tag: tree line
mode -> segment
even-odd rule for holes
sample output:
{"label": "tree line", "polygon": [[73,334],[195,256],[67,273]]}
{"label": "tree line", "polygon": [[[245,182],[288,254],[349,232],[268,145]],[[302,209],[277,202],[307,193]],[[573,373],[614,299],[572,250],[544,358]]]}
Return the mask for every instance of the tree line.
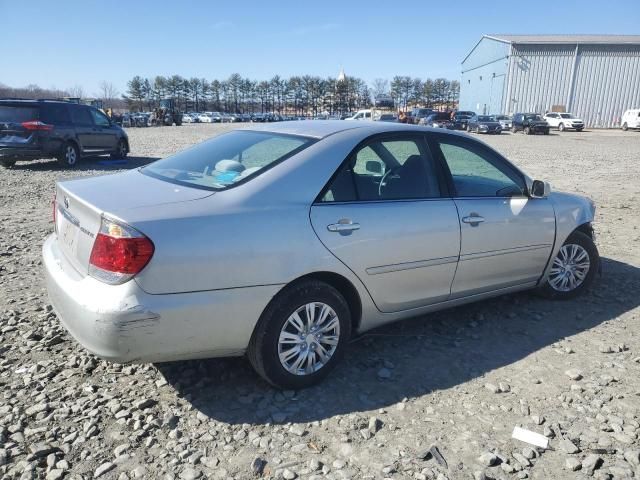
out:
{"label": "tree line", "polygon": [[151,79],[135,76],[127,84],[127,90],[123,97],[131,110],[151,110],[157,107],[161,99],[173,98],[182,111],[220,111],[234,113],[276,112],[280,114],[315,115],[326,112],[330,114],[342,113],[371,107],[377,98],[392,98],[394,108],[406,110],[414,106],[436,107],[442,109],[453,109],[457,103],[459,92],[459,82],[442,78],[423,80],[406,76],[396,76],[390,82],[385,79],[375,79],[371,87],[362,79],[348,76],[343,79],[326,78],[308,75],[283,78],[277,75],[269,80],[251,80],[236,73],[223,80],[215,79],[210,81],[204,78],[185,78],[179,75],[157,76]]}

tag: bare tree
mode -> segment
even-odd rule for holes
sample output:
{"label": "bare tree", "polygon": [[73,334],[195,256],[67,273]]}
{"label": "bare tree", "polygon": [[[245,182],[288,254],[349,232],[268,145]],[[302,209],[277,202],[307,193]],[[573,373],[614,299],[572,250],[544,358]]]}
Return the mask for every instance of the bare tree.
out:
{"label": "bare tree", "polygon": [[372,87],[372,92],[375,98],[376,97],[383,95],[389,94],[389,80],[381,78],[377,78],[373,80]]}
{"label": "bare tree", "polygon": [[104,81],[99,84],[100,97],[104,102],[105,106],[110,106],[113,100],[119,96],[119,92],[117,88],[112,83],[107,81]]}
{"label": "bare tree", "polygon": [[72,87],[68,89],[68,92],[70,97],[79,98],[83,98],[84,96],[84,90],[82,86],[77,84]]}

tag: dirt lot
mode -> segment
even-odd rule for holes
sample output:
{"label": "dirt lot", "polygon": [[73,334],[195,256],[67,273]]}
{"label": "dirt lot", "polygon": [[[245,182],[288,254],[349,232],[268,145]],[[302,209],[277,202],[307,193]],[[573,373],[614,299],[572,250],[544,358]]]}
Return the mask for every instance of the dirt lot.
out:
{"label": "dirt lot", "polygon": [[[527,137],[521,134],[482,137],[536,178],[549,180],[555,188],[590,195],[598,205],[596,231],[603,262],[602,276],[589,296],[563,303],[547,301],[527,293],[504,297],[392,325],[354,341],[340,367],[321,385],[301,392],[273,390],[257,377],[244,359],[213,360],[156,365],[115,366],[90,356],[61,329],[48,303],[40,270],[40,246],[51,230],[51,199],[55,179],[114,172],[118,168],[87,159],[74,171],[60,170],[54,161],[35,162],[0,172],[0,477],[12,479],[247,478],[407,479],[636,478],[640,472],[640,132],[602,131]],[[187,125],[179,128],[129,129],[132,151],[126,168],[134,168],[235,126]],[[548,436],[553,450],[539,451],[510,438],[516,424]],[[432,444],[437,446],[447,466],[424,453]]]}

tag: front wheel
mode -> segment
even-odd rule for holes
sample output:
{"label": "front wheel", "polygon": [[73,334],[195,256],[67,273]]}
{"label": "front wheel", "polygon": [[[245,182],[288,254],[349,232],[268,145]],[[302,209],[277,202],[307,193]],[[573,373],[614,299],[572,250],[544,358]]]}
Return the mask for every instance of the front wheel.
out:
{"label": "front wheel", "polygon": [[298,389],[308,387],[319,382],[333,369],[340,358],[351,334],[351,319],[349,307],[343,296],[334,288],[328,284],[315,280],[308,280],[288,287],[275,298],[263,313],[254,331],[247,352],[249,360],[257,373],[274,386],[284,389]]}
{"label": "front wheel", "polygon": [[66,143],[63,148],[62,152],[58,157],[58,161],[61,166],[68,168],[74,168],[78,161],[80,156],[78,147],[72,143]]}
{"label": "front wheel", "polygon": [[565,127],[563,123],[560,123],[558,128],[559,130],[559,131],[563,132],[565,129]]}
{"label": "front wheel", "polygon": [[530,135],[531,133],[531,128],[527,126],[525,127],[524,128],[524,132],[526,135]]}
{"label": "front wheel", "polygon": [[540,292],[549,298],[562,299],[572,298],[580,294],[592,284],[599,268],[600,258],[597,248],[591,237],[580,231],[574,231],[567,239],[554,259],[547,279]]}
{"label": "front wheel", "polygon": [[622,130],[625,131],[629,130],[628,129],[628,124],[625,122],[622,126]]}
{"label": "front wheel", "polygon": [[126,158],[128,152],[127,145],[125,141],[126,140],[120,139],[122,140],[119,140],[117,148],[115,152],[111,154],[111,158],[114,159],[122,159]]}

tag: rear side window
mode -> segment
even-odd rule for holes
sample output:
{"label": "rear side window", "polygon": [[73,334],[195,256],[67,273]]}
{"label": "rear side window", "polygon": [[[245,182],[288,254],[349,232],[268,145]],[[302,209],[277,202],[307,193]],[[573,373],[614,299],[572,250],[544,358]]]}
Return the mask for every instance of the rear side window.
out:
{"label": "rear side window", "polygon": [[37,107],[8,106],[0,105],[0,122],[13,123],[20,123],[39,119],[39,112]]}
{"label": "rear side window", "polygon": [[48,124],[58,125],[70,123],[70,118],[67,107],[66,105],[50,104],[51,105],[46,105],[41,108],[41,116],[40,120]]}
{"label": "rear side window", "polygon": [[91,116],[87,108],[81,107],[71,107],[70,110],[70,114],[73,124],[78,125],[91,125],[93,124]]}
{"label": "rear side window", "polygon": [[321,196],[320,202],[345,202],[399,200],[436,198],[440,196],[439,184],[433,161],[426,147],[421,140],[412,137],[393,139],[375,139],[363,145],[344,162]]}

